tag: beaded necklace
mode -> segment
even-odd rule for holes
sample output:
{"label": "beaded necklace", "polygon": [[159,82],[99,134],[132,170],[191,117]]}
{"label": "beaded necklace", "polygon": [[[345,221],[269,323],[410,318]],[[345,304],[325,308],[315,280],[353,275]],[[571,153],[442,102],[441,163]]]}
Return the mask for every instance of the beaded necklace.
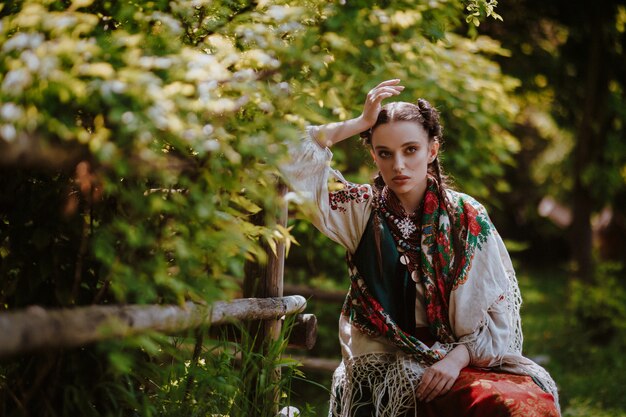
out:
{"label": "beaded necklace", "polygon": [[419,276],[420,257],[421,251],[421,220],[423,209],[423,198],[418,208],[413,214],[407,215],[398,198],[388,187],[384,187],[380,195],[377,208],[382,218],[384,218],[391,232],[400,254],[400,262],[407,267],[412,279],[417,283]]}

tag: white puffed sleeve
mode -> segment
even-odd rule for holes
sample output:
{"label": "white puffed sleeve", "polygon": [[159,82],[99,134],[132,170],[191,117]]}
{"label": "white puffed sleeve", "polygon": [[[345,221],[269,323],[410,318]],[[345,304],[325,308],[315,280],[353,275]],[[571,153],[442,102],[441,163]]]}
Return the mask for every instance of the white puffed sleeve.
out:
{"label": "white puffed sleeve", "polygon": [[522,337],[520,315],[521,295],[510,257],[500,236],[494,228],[481,248],[474,255],[467,281],[451,292],[450,319],[453,330],[460,343],[464,343],[470,353],[470,365],[478,367],[490,367],[499,366],[505,356],[512,354],[521,355]]}
{"label": "white puffed sleeve", "polygon": [[[304,200],[302,207],[303,211],[310,221],[326,236],[345,247],[351,253],[355,253],[371,212],[372,198],[372,187],[368,184],[356,184],[346,181],[339,172],[330,168],[333,153],[326,147],[320,146],[313,136],[316,128],[308,128],[306,136],[298,143],[290,147],[289,154],[290,158],[280,169],[287,183],[296,194],[299,200]],[[332,191],[329,191],[329,179],[336,181],[332,186]]]}
{"label": "white puffed sleeve", "polygon": [[512,332],[510,316],[506,306],[505,300],[501,300],[493,304],[488,311],[484,321],[478,329],[472,334],[464,336],[459,340],[467,347],[470,357],[470,365],[477,367],[487,368],[501,365],[503,357],[509,353],[509,344]]}

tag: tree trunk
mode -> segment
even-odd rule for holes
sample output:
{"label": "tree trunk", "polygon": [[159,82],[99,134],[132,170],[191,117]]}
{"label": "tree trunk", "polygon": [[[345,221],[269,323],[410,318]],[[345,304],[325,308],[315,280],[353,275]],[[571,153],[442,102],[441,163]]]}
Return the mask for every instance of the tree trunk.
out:
{"label": "tree trunk", "polygon": [[601,5],[589,9],[590,14],[586,28],[587,37],[586,76],[580,123],[577,130],[577,138],[574,155],[573,220],[571,228],[571,236],[572,252],[577,268],[576,274],[578,279],[588,283],[592,281],[594,273],[594,266],[592,252],[592,238],[591,217],[593,209],[593,201],[592,190],[594,185],[587,182],[584,177],[588,168],[596,161],[605,141],[603,134],[607,118],[607,105],[609,74],[610,69],[607,63],[607,39],[604,27],[606,21],[611,22],[611,17],[606,15],[610,10],[610,6],[603,9]]}

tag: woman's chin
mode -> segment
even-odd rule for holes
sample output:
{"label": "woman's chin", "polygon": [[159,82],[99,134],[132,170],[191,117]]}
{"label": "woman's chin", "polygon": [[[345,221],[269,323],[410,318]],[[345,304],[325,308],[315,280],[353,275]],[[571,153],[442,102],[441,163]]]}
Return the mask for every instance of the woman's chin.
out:
{"label": "woman's chin", "polygon": [[417,189],[418,188],[416,184],[412,183],[410,183],[396,184],[392,182],[393,183],[389,184],[389,189],[395,193],[397,195],[404,195],[413,191]]}

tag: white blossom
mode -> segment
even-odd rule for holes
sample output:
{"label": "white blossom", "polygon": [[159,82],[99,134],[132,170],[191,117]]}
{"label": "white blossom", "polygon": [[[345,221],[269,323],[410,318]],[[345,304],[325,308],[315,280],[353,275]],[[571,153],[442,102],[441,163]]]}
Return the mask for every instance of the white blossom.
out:
{"label": "white blossom", "polygon": [[247,68],[236,72],[233,75],[234,80],[240,82],[244,82],[251,81],[255,80],[255,71],[251,69]]}
{"label": "white blossom", "polygon": [[203,145],[203,149],[208,152],[213,152],[218,150],[219,148],[219,143],[216,139],[212,139],[204,141]]}
{"label": "white blossom", "polygon": [[139,66],[145,69],[166,69],[170,68],[173,64],[173,60],[170,58],[164,57],[144,56],[139,59]]}
{"label": "white blossom", "polygon": [[254,64],[261,67],[277,68],[281,63],[270,55],[259,49],[254,49],[244,52],[243,56]]}
{"label": "white blossom", "polygon": [[298,22],[293,21],[291,22],[284,23],[280,25],[279,24],[278,31],[281,32],[286,33],[294,32],[303,28],[303,25]]}
{"label": "white blossom", "polygon": [[69,14],[64,13],[59,15],[48,15],[48,18],[44,22],[44,28],[49,29],[47,30],[54,29],[61,31],[76,26],[77,22],[76,16]]}
{"label": "white blossom", "polygon": [[30,73],[24,68],[19,68],[9,71],[6,75],[2,84],[2,91],[8,94],[18,95],[23,92],[25,88],[29,87],[32,81],[32,77]]}
{"label": "white blossom", "polygon": [[39,33],[28,33],[20,32],[15,35],[7,41],[4,44],[2,48],[3,52],[9,52],[13,50],[35,49],[36,48],[43,43],[45,39],[43,34]]}
{"label": "white blossom", "polygon": [[7,121],[15,121],[20,119],[23,115],[23,109],[12,102],[8,102],[0,107],[0,117]]}
{"label": "white blossom", "polygon": [[298,417],[300,416],[300,412],[298,408],[291,406],[287,406],[282,408],[279,412],[278,417]]}
{"label": "white blossom", "polygon": [[289,16],[289,7],[285,6],[283,6],[273,5],[267,9],[266,14],[270,17],[275,20],[283,20],[287,17]]}
{"label": "white blossom", "polygon": [[380,10],[374,10],[373,12],[376,16],[381,24],[386,24],[390,22],[390,18],[389,17],[384,11]]}
{"label": "white blossom", "polygon": [[21,53],[20,58],[26,65],[32,73],[38,72],[40,68],[40,59],[36,54],[29,50],[26,50]]}
{"label": "white blossom", "polygon": [[199,97],[201,102],[206,103],[212,99],[211,92],[217,88],[218,84],[216,80],[210,80],[212,81],[207,81],[199,83],[197,88]]}
{"label": "white blossom", "polygon": [[45,56],[41,61],[39,68],[39,74],[40,78],[45,79],[49,78],[54,71],[58,68],[59,64],[58,58],[55,56]]}
{"label": "white blossom", "polygon": [[187,122],[188,124],[192,124],[194,125],[199,123],[197,114],[193,112],[189,112],[188,114],[187,112],[187,118],[186,116]]}
{"label": "white blossom", "polygon": [[187,66],[188,70],[185,78],[189,81],[218,80],[225,80],[230,78],[230,72],[223,63],[218,60],[215,56],[203,53],[196,53],[184,57],[188,60]]}
{"label": "white blossom", "polygon": [[212,125],[210,124],[205,124],[207,125],[203,126],[202,131],[205,135],[210,136],[214,131],[214,129]]}
{"label": "white blossom", "polygon": [[271,103],[267,102],[260,102],[258,105],[259,109],[265,112],[269,113],[273,111],[274,111],[274,107]]}
{"label": "white blossom", "polygon": [[119,80],[111,80],[109,81],[104,81],[102,84],[100,89],[103,95],[108,97],[114,94],[120,94],[126,92],[127,84]]}
{"label": "white blossom", "polygon": [[151,16],[153,20],[158,21],[167,26],[170,31],[175,35],[179,35],[183,33],[183,29],[179,21],[173,18],[169,15],[164,13],[159,12],[155,12]]}
{"label": "white blossom", "polygon": [[148,116],[153,122],[155,126],[159,129],[163,130],[167,128],[167,125],[165,119],[165,114],[163,114],[160,108],[153,106],[152,105],[147,111]]}
{"label": "white blossom", "polygon": [[289,94],[290,90],[290,85],[286,82],[281,82],[277,84],[272,86],[272,90],[275,95],[282,95]]}
{"label": "white blossom", "polygon": [[194,140],[196,137],[197,136],[195,131],[192,129],[186,129],[182,134],[183,139],[190,142]]}
{"label": "white blossom", "polygon": [[129,111],[122,113],[122,122],[127,125],[133,123],[136,119],[135,115],[131,112]]}
{"label": "white blossom", "polygon": [[145,144],[147,144],[152,141],[152,137],[151,133],[147,130],[142,130],[139,134],[138,138],[139,138],[140,143]]}
{"label": "white blossom", "polygon": [[0,137],[1,137],[7,142],[13,142],[17,136],[17,132],[15,128],[12,124],[5,124],[0,127]]}

